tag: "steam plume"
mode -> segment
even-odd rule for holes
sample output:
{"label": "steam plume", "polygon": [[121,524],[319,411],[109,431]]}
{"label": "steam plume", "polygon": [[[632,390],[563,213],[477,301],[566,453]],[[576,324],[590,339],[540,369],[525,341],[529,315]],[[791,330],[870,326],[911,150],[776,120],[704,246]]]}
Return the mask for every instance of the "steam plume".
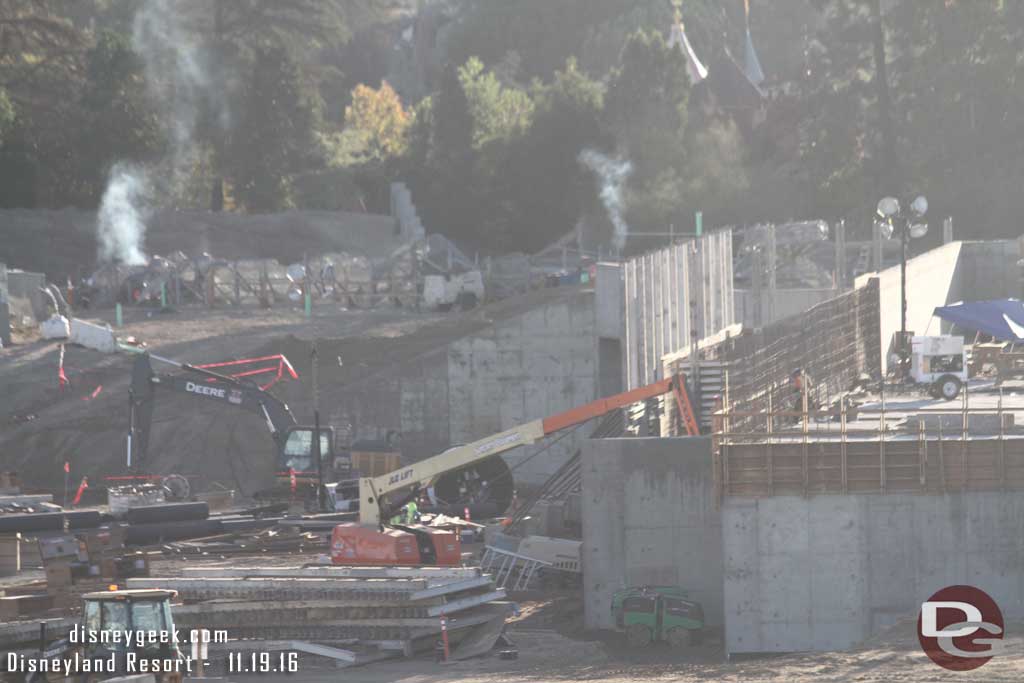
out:
{"label": "steam plume", "polygon": [[176,181],[182,173],[186,173],[195,153],[194,132],[204,103],[213,111],[215,120],[225,129],[228,123],[228,111],[224,89],[213,85],[208,55],[189,30],[183,25],[181,6],[172,0],[146,0],[135,14],[133,25],[133,48],[144,60],[147,85],[155,101],[169,108],[172,170]]}
{"label": "steam plume", "polygon": [[212,112],[214,120],[225,130],[229,122],[226,94],[223,87],[215,87],[204,51],[191,32],[183,25],[181,7],[173,0],[143,0],[133,18],[132,48],[144,61],[147,87],[154,101],[163,108],[168,119],[170,151],[152,170],[120,162],[113,168],[101,204],[98,226],[100,259],[117,258],[128,264],[143,264],[147,262],[143,249],[147,218],[151,212],[149,202],[157,189],[160,196],[171,197],[187,178],[196,159],[195,128],[204,104]]}
{"label": "steam plume", "polygon": [[127,164],[119,163],[112,168],[108,185],[101,202],[98,219],[99,250],[101,260],[118,260],[128,265],[143,265],[148,261],[141,248],[148,214],[145,209],[148,184],[146,173],[141,169]]}
{"label": "steam plume", "polygon": [[624,202],[622,194],[623,187],[633,168],[629,161],[610,157],[591,149],[581,151],[578,158],[579,162],[592,171],[601,182],[599,195],[614,229],[613,246],[618,252],[623,249],[628,238],[629,228],[623,216],[624,210]]}

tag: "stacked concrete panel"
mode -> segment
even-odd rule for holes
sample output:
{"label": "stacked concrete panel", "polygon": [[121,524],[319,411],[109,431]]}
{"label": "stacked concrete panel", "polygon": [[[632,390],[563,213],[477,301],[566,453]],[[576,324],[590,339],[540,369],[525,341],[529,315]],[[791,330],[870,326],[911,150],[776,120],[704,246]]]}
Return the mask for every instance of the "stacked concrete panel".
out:
{"label": "stacked concrete panel", "polygon": [[620,337],[624,353],[626,388],[636,388],[662,379],[662,357],[685,348],[731,325],[734,320],[732,253],[732,230],[722,230],[697,239],[639,256],[622,264],[623,305]]}

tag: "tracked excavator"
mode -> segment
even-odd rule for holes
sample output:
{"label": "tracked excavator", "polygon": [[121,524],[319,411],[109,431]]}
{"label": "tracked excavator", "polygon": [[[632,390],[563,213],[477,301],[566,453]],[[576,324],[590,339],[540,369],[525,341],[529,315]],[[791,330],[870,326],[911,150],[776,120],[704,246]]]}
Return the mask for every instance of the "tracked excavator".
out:
{"label": "tracked excavator", "polygon": [[699,434],[699,429],[683,376],[678,375],[646,386],[611,396],[474,441],[381,476],[359,478],[358,483],[358,506],[359,522],[339,524],[332,533],[331,555],[332,563],[338,565],[457,565],[461,563],[461,545],[457,534],[419,525],[386,523],[408,502],[414,500],[440,478],[465,480],[467,485],[485,488],[495,483],[471,473],[481,464],[517,447],[532,444],[554,433],[580,424],[618,409],[671,393],[681,422],[689,436]]}
{"label": "tracked excavator", "polygon": [[[324,481],[331,481],[351,474],[351,463],[344,462],[344,457],[336,458],[335,428],[328,426],[319,426],[319,464],[316,457],[317,446],[313,436],[317,427],[299,424],[286,404],[251,379],[235,377],[208,369],[145,353],[137,357],[132,370],[129,462],[137,468],[146,464],[155,402],[160,396],[172,393],[183,395],[245,410],[255,414],[265,422],[275,445],[275,480],[273,486],[256,494],[260,499],[285,499],[292,498],[310,501],[317,500]],[[381,453],[378,457],[387,459],[376,471],[388,471],[400,467],[401,461],[398,453]],[[168,373],[154,373],[151,359],[173,366],[178,372]],[[281,357],[291,375],[296,376],[286,358]]]}

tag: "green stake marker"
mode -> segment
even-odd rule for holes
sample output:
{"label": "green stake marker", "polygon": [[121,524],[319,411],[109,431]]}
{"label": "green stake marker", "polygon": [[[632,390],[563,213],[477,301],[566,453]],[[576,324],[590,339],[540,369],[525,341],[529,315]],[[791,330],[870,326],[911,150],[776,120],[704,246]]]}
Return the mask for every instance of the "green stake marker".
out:
{"label": "green stake marker", "polygon": [[123,316],[122,307],[121,303],[117,303],[115,307],[115,315],[116,327],[123,327]]}
{"label": "green stake marker", "polygon": [[695,216],[695,233],[697,237],[702,236],[702,211],[696,211]]}
{"label": "green stake marker", "polygon": [[308,291],[305,295],[304,310],[305,308],[305,315],[307,318],[311,317],[312,302],[311,301],[311,295]]}
{"label": "green stake marker", "polygon": [[161,308],[167,308],[167,297],[166,284],[161,284]]}

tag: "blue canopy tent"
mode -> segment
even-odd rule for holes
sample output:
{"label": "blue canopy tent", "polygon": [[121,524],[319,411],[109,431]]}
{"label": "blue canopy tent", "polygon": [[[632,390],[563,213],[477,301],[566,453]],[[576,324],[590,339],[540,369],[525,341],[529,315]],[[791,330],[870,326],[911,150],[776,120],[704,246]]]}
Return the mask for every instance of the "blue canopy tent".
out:
{"label": "blue canopy tent", "polygon": [[934,310],[934,315],[960,327],[990,335],[995,339],[1011,342],[1024,342],[1024,303],[1016,299],[1003,299],[973,302],[959,302],[948,306],[938,307]]}

